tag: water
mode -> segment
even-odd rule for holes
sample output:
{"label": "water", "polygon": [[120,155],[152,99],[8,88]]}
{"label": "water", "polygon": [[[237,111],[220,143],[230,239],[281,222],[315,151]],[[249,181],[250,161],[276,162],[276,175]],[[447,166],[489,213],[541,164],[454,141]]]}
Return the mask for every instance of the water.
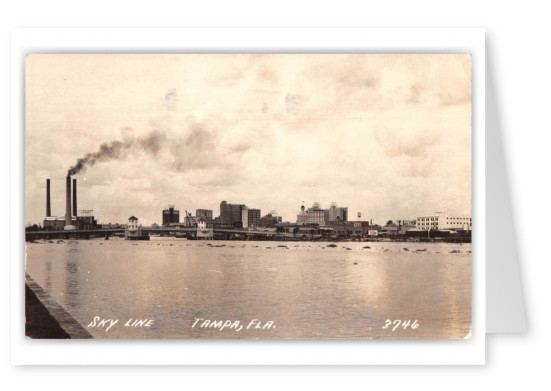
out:
{"label": "water", "polygon": [[[426,243],[366,242],[334,243],[339,247],[329,248],[327,243],[313,242],[191,241],[169,238],[158,238],[138,242],[113,239],[46,241],[27,244],[27,273],[96,338],[463,338],[469,334],[471,322],[471,245]],[[192,327],[198,317],[213,321],[239,321],[243,329],[200,328],[201,320]],[[87,327],[95,317],[120,320],[107,331],[103,328]],[[410,327],[383,328],[387,319],[416,322],[420,325],[415,330]],[[151,319],[150,327],[124,327],[128,319]],[[254,318],[263,325],[273,320],[271,328],[246,328]]]}

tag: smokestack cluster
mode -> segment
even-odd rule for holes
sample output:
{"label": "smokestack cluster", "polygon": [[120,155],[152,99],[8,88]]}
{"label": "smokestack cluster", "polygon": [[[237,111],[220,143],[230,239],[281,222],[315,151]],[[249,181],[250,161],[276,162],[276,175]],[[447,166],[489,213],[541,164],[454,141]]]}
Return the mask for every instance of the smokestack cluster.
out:
{"label": "smokestack cluster", "polygon": [[[72,198],[71,195],[71,177],[68,175],[66,179],[66,204],[65,225],[65,229],[77,229],[72,223],[72,216],[77,217],[77,180],[73,178]],[[50,179],[46,179],[46,217],[51,217],[51,212]],[[72,202],[72,208],[70,207]]]}

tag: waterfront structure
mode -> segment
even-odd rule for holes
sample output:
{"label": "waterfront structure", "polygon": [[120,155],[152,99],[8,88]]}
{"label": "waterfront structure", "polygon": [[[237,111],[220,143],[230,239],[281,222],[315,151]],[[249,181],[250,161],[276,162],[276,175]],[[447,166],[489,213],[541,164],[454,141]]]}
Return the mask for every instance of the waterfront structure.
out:
{"label": "waterfront structure", "polygon": [[207,222],[204,218],[200,217],[197,221],[197,225],[196,238],[199,240],[207,240],[212,239],[214,235],[213,232],[214,232],[213,228],[208,226]]}
{"label": "waterfront structure", "polygon": [[422,230],[459,230],[468,231],[472,230],[472,219],[470,214],[454,214],[438,212],[434,214],[416,217],[417,229]]}
{"label": "waterfront structure", "polygon": [[162,225],[166,227],[167,226],[169,226],[180,223],[180,212],[179,210],[175,210],[174,205],[168,205],[168,207],[162,211]]}
{"label": "waterfront structure", "polygon": [[131,216],[128,220],[128,224],[125,230],[125,240],[149,240],[149,234],[143,234],[142,230],[142,226],[139,222],[137,217]]}

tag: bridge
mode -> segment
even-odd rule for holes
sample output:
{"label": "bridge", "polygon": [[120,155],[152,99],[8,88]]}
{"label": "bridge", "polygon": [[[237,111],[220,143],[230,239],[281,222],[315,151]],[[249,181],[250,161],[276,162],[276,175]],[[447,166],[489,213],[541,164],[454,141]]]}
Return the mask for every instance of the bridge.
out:
{"label": "bridge", "polygon": [[[52,230],[46,231],[42,230],[36,231],[25,231],[25,241],[31,241],[43,239],[86,239],[102,237],[108,238],[111,236],[124,236],[125,228],[108,228],[110,229],[80,230]],[[290,240],[302,239],[305,235],[297,235],[290,233],[282,233],[271,231],[222,228],[213,228],[213,234],[216,239],[228,239],[263,240],[267,239]],[[198,229],[194,227],[142,227],[142,233],[159,234],[168,236],[185,237],[189,239],[194,239]],[[310,234],[305,237],[312,239],[317,239],[322,236],[318,234],[312,235]]]}

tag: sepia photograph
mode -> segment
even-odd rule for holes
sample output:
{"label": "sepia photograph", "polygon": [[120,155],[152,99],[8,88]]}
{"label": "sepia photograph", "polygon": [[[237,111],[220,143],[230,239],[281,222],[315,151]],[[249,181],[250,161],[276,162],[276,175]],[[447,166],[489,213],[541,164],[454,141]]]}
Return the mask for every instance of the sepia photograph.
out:
{"label": "sepia photograph", "polygon": [[470,339],[472,331],[472,65],[469,53],[415,54],[27,54],[25,64],[25,276],[25,336],[31,339]]}

